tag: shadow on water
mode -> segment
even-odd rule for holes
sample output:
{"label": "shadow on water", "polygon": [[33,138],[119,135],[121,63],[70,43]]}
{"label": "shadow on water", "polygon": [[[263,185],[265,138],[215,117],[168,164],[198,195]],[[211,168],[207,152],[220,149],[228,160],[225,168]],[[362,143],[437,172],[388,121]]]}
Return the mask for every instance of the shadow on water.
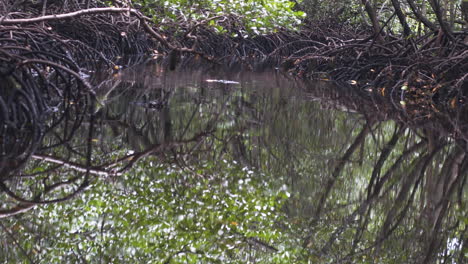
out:
{"label": "shadow on water", "polygon": [[[97,82],[95,99],[62,91],[53,96],[42,90],[27,92],[15,87],[17,81],[8,81],[1,91],[1,210],[2,262],[18,258],[34,262],[57,259],[59,252],[68,252],[60,260],[95,263],[106,261],[152,260],[158,263],[247,263],[463,263],[467,250],[466,178],[468,172],[466,130],[463,108],[453,112],[418,110],[415,105],[405,107],[370,91],[362,91],[346,86],[335,87],[331,82],[311,82],[297,81],[276,71],[246,72],[224,72],[213,68],[168,72],[161,65],[149,65],[129,68]],[[231,198],[215,199],[230,192],[241,197],[228,207]],[[181,215],[188,217],[194,213],[197,220],[181,226]],[[140,237],[133,237],[139,228],[147,230]],[[249,213],[257,211],[265,218],[253,218]],[[203,192],[208,192],[214,201],[204,200]],[[251,182],[247,189],[241,191],[246,178]],[[129,209],[120,211],[105,203]],[[224,213],[220,216],[208,216],[214,211]],[[190,200],[200,199],[198,204],[190,204]],[[24,93],[35,94],[34,101]]]}

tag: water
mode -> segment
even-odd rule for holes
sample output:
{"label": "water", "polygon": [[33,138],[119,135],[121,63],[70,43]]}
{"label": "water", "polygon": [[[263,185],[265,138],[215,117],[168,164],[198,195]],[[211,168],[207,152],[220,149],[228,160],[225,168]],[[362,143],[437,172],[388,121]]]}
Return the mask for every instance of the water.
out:
{"label": "water", "polygon": [[326,81],[300,81],[276,70],[266,70],[258,72],[230,71],[216,67],[168,71],[156,63],[126,69],[109,78],[96,79],[96,97],[69,98],[53,105],[55,110],[48,114],[41,141],[34,144],[27,163],[2,167],[9,174],[3,178],[2,232],[4,245],[0,259],[8,263],[18,259],[47,263],[390,263],[464,263],[466,255],[466,182],[467,168],[465,140],[447,136],[447,131],[437,130],[440,125],[409,127],[398,120],[384,102],[375,103],[368,91],[361,92]]}

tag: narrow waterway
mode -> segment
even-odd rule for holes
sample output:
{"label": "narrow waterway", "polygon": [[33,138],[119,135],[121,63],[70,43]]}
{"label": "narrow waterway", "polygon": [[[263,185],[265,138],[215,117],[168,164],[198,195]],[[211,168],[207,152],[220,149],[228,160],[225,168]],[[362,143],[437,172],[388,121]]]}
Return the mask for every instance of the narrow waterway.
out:
{"label": "narrow waterway", "polygon": [[329,81],[300,81],[275,69],[258,71],[228,71],[222,67],[208,67],[171,71],[158,64],[147,64],[124,69],[109,76],[89,80],[96,88],[96,96],[72,96],[67,93],[49,100],[38,120],[32,125],[25,121],[20,127],[5,122],[2,129],[2,171],[0,219],[2,225],[0,262],[11,263],[18,259],[40,263],[465,263],[467,248],[467,172],[466,141],[438,128],[444,125],[411,127],[397,119],[394,112],[362,98],[363,93],[337,86]]}

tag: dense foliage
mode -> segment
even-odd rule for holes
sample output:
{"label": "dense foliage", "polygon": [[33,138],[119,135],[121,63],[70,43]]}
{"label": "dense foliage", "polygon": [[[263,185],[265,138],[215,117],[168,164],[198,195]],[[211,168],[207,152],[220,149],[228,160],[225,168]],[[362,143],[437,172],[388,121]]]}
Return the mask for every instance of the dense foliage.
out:
{"label": "dense foliage", "polygon": [[212,0],[193,1],[187,0],[139,0],[134,2],[135,6],[140,6],[142,11],[153,19],[157,23],[174,26],[179,25],[186,25],[193,26],[198,23],[204,23],[214,28],[217,33],[228,33],[235,37],[246,37],[250,35],[254,35],[271,33],[283,29],[297,29],[306,13],[294,10],[295,2],[284,0],[263,1],[257,0]]}
{"label": "dense foliage", "polygon": [[[258,263],[291,263],[290,249],[291,245],[290,240],[284,233],[284,217],[280,210],[288,192],[267,188],[262,182],[262,176],[247,168],[243,168],[231,161],[225,161],[216,168],[209,164],[201,164],[196,167],[181,168],[159,164],[157,160],[148,159],[136,167],[122,178],[112,183],[100,180],[93,185],[92,190],[85,193],[71,203],[50,205],[38,208],[30,216],[26,215],[15,221],[28,223],[16,227],[22,235],[18,239],[21,247],[27,251],[32,251],[31,258],[42,263],[76,263],[84,261],[94,263],[127,263],[136,261],[148,263],[244,263],[254,256]],[[8,262],[26,257],[19,251],[16,255],[14,250],[3,252],[0,260]]]}
{"label": "dense foliage", "polygon": [[[1,115],[0,197],[1,237],[0,261],[11,263],[23,260],[31,262],[137,263],[338,263],[421,263],[444,262],[461,263],[467,255],[468,218],[466,208],[467,150],[466,87],[468,67],[466,47],[467,1],[376,0],[308,1],[225,0],[205,1],[175,0],[95,1],[5,1],[0,6],[0,106]],[[205,82],[183,84],[188,94],[180,94],[179,84],[166,84],[167,68],[158,64],[143,76],[115,64],[113,55],[151,52],[170,55],[169,69],[174,69],[181,55],[191,54],[194,64],[202,58],[219,63],[231,56],[253,69],[245,57],[280,58],[281,68],[327,81],[333,79],[346,84],[346,90],[306,86],[301,93],[284,96],[294,88],[270,76],[254,85],[279,83],[277,90],[246,92],[247,84],[198,76],[188,78]],[[329,113],[317,104],[301,102],[308,99],[355,114]],[[114,74],[101,78],[93,74],[111,65]],[[219,96],[207,98],[212,91]],[[358,96],[347,96],[353,90]]]}

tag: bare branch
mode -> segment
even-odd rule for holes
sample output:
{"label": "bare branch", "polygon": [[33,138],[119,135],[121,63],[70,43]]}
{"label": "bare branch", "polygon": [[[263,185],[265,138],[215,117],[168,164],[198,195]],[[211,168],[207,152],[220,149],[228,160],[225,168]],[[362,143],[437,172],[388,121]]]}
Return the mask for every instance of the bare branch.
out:
{"label": "bare branch", "polygon": [[114,175],[118,176],[121,174],[95,168],[93,169],[88,168],[84,165],[64,160],[61,159],[56,157],[45,155],[32,155],[31,158],[41,160],[60,165],[62,165],[67,168],[77,171],[77,172],[86,173],[88,170],[90,174],[91,174],[99,176],[107,176]]}
{"label": "bare branch", "polygon": [[420,21],[427,27],[433,31],[437,31],[437,27],[422,14],[421,14],[417,8],[417,7],[413,0],[407,0],[408,3],[412,11],[416,18]]}
{"label": "bare branch", "polygon": [[5,19],[4,17],[0,17],[1,24],[5,25],[26,24],[36,23],[41,22],[58,20],[63,19],[73,18],[85,15],[95,14],[112,13],[120,13],[129,12],[133,14],[139,14],[138,10],[133,9],[123,8],[109,7],[104,8],[92,8],[68,13],[43,16],[33,18],[13,19]]}

